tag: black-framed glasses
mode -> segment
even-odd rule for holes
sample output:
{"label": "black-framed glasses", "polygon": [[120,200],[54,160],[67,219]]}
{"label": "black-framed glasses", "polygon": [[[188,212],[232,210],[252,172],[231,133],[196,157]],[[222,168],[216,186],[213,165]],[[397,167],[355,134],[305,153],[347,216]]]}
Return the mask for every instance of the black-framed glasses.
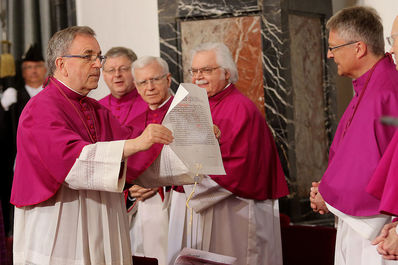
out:
{"label": "black-framed glasses", "polygon": [[328,47],[328,50],[331,52],[336,49],[339,48],[350,45],[354,44],[360,41],[352,41],[347,43],[346,43],[332,47]]}
{"label": "black-framed glasses", "polygon": [[152,83],[156,85],[161,84],[161,83],[163,80],[163,78],[167,76],[167,72],[166,74],[145,80],[139,81],[137,79],[136,84],[136,85],[140,87],[143,87],[147,85],[152,82]]}
{"label": "black-framed glasses", "polygon": [[103,62],[106,58],[106,56],[101,55],[89,54],[87,55],[64,55],[60,57],[71,58],[78,58],[86,60],[88,62],[95,62],[98,58],[101,64],[103,63]]}
{"label": "black-framed glasses", "polygon": [[209,75],[215,70],[219,68],[221,68],[221,66],[216,66],[218,67],[206,67],[195,69],[197,68],[192,68],[188,70],[189,74],[192,76],[194,76],[200,73],[204,74],[205,75]]}
{"label": "black-framed glasses", "polygon": [[116,72],[123,73],[121,74],[126,73],[131,70],[131,66],[121,66],[118,68],[113,68],[105,69],[104,67],[103,71],[108,74],[114,75]]}
{"label": "black-framed glasses", "polygon": [[395,37],[396,37],[398,36],[398,32],[397,34],[393,34],[390,36],[386,37],[386,39],[389,45],[392,46],[394,45]]}

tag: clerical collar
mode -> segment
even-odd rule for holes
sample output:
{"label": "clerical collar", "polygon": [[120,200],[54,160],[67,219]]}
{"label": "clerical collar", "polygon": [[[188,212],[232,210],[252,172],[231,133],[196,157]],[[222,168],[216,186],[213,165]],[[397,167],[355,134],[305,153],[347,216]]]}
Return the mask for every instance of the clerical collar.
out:
{"label": "clerical collar", "polygon": [[231,84],[232,83],[228,83],[223,89],[224,90],[230,86]]}
{"label": "clerical collar", "polygon": [[30,86],[25,84],[25,88],[27,92],[31,98],[35,96],[41,91],[43,90],[43,86],[37,87],[39,88],[34,88]]}
{"label": "clerical collar", "polygon": [[84,97],[85,95],[82,94],[76,91],[68,86],[64,83],[58,79],[56,80],[72,91],[79,95]]}
{"label": "clerical collar", "polygon": [[116,97],[111,94],[110,93],[109,102],[109,106],[111,102],[112,100],[112,103],[117,104],[127,103],[131,102],[132,99],[138,95],[138,93],[136,89],[134,89],[131,91],[119,98]]}
{"label": "clerical collar", "polygon": [[172,95],[170,95],[167,100],[166,100],[160,105],[155,109],[153,109],[149,108],[152,110],[160,109],[162,107],[170,100],[171,96]]}

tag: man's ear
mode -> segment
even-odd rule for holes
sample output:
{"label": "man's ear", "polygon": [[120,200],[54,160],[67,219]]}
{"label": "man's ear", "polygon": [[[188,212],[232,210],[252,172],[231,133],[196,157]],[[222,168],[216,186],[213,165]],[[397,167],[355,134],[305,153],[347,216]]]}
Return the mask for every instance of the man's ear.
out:
{"label": "man's ear", "polygon": [[170,88],[172,80],[172,77],[170,73],[168,73],[166,79],[167,77],[168,87],[169,88]]}
{"label": "man's ear", "polygon": [[229,70],[225,70],[225,80],[229,80],[229,79],[231,75]]}
{"label": "man's ear", "polygon": [[366,44],[364,42],[360,41],[359,42],[355,44],[356,53],[357,55],[355,56],[359,59],[366,55],[368,53],[368,49]]}
{"label": "man's ear", "polygon": [[59,73],[63,75],[64,76],[68,76],[68,73],[65,66],[65,62],[62,57],[58,57],[57,59],[56,57],[55,64],[57,70],[58,68]]}

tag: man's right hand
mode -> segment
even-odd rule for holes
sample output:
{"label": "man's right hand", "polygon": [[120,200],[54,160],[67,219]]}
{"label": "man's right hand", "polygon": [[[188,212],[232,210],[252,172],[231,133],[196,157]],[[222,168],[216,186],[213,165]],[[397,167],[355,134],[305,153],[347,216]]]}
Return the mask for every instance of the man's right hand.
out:
{"label": "man's right hand", "polygon": [[15,103],[17,102],[17,92],[15,88],[11,87],[8,87],[3,93],[1,99],[1,104],[4,109],[4,110],[8,111],[10,106]]}
{"label": "man's right hand", "polygon": [[144,201],[149,198],[153,196],[158,192],[158,188],[144,188],[138,185],[133,185],[133,186],[129,188],[129,196],[137,199],[137,201]]}
{"label": "man's right hand", "polygon": [[124,146],[123,154],[123,158],[126,158],[138,152],[143,151],[149,149],[152,145],[156,143],[165,144],[170,144],[173,140],[172,132],[169,129],[162,125],[156,124],[149,124],[145,129],[140,136],[136,137],[137,138],[127,140]]}
{"label": "man's right hand", "polygon": [[156,124],[149,124],[140,136],[136,138],[140,147],[141,150],[146,150],[150,148],[153,144],[157,143],[164,144],[168,144],[172,142],[174,138],[173,139],[172,133],[168,128],[162,125]]}

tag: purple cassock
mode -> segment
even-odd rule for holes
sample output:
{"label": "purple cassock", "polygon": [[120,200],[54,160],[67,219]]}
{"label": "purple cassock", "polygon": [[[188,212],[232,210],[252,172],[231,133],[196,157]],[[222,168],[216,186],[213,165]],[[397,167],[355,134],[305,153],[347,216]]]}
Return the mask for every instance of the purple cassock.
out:
{"label": "purple cassock", "polygon": [[[130,182],[135,179],[139,176],[154,162],[161,152],[163,145],[161,144],[155,144],[147,150],[136,153],[129,157],[129,161],[134,161],[134,163],[128,162],[128,167],[126,177],[126,182]],[[173,98],[174,97],[170,97],[166,103],[162,106],[156,110],[152,110],[146,105],[145,111],[138,116],[128,124],[125,125],[132,127],[136,130],[142,131],[150,124],[161,124],[172,102]]]}
{"label": "purple cassock", "polygon": [[[119,99],[116,98],[110,94],[99,101],[99,103],[108,108],[117,119],[119,120],[120,124],[124,126],[129,125],[135,125],[133,126],[139,125],[140,128],[142,128],[142,114],[146,111],[148,107],[147,103],[143,100],[139,94],[138,95],[137,89],[133,89],[133,90]],[[135,121],[138,117],[139,121]]]}
{"label": "purple cassock", "polygon": [[277,151],[272,134],[263,117],[257,108],[254,103],[237,90],[235,86],[231,84],[227,88],[215,95],[209,98],[209,102],[213,121],[214,124],[218,126],[221,132],[220,145],[221,153],[226,175],[211,175],[210,177],[222,187],[241,197],[258,200],[275,199],[285,196],[289,193],[283,170],[281,166]]}
{"label": "purple cassock", "polygon": [[354,216],[370,216],[379,214],[379,207],[380,201],[366,192],[366,188],[382,156],[395,132],[395,128],[382,125],[379,120],[381,116],[398,116],[398,73],[391,57],[388,53],[370,70],[357,79],[353,81],[355,95],[348,106],[341,119],[334,137],[329,154],[329,164],[318,189],[326,202],[343,213]]}
{"label": "purple cassock", "polygon": [[398,132],[396,132],[381,160],[372,178],[367,187],[367,191],[378,199],[380,200],[379,210],[381,213],[398,216],[398,147]]}
{"label": "purple cassock", "polygon": [[37,204],[50,198],[57,192],[82,150],[84,146],[100,141],[109,141],[127,139],[132,134],[131,130],[121,127],[118,121],[109,111],[95,100],[78,94],[65,86],[54,78],[50,77],[47,85],[43,91],[29,101],[23,111],[19,121],[17,137],[17,151],[16,164],[11,197],[11,203],[18,207]]}

